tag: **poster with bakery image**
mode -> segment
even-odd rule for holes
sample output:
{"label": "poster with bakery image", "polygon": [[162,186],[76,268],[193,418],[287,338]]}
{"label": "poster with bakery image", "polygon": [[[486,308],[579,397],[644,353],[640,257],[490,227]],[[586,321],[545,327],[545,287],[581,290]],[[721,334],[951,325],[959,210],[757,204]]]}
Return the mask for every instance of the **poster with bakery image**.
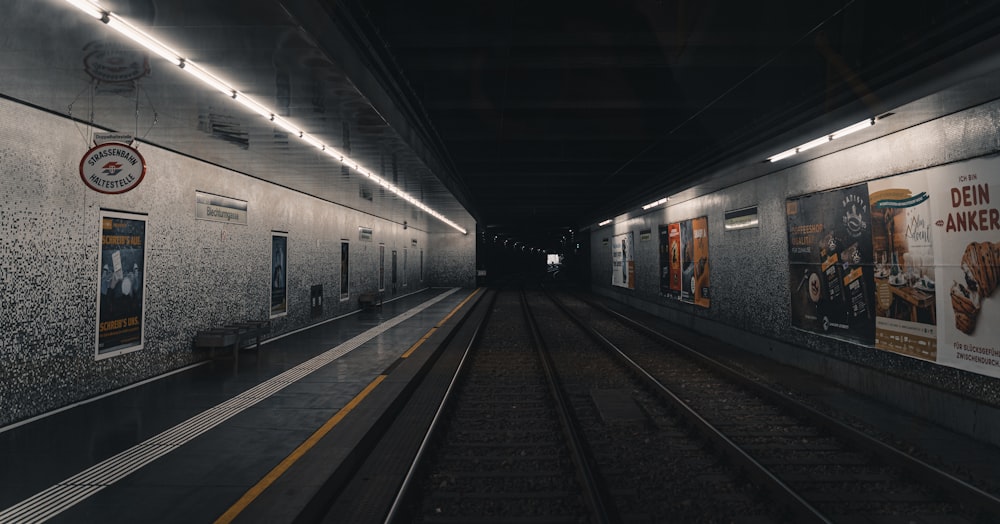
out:
{"label": "poster with bakery image", "polygon": [[932,233],[935,251],[938,329],[938,363],[944,364],[992,376],[1000,376],[1000,291],[996,290],[1000,282],[1000,159],[994,157],[977,159],[932,168],[925,171],[930,189],[933,218]]}
{"label": "poster with bakery image", "polygon": [[635,289],[634,279],[635,275],[633,241],[633,232],[628,232],[618,235],[614,235],[612,239],[612,285],[629,289]]}
{"label": "poster with bakery image", "polygon": [[792,324],[799,329],[869,344],[873,344],[875,325],[871,236],[871,220],[867,188],[864,184],[792,198],[785,201],[789,251],[789,278]]}
{"label": "poster with bakery image", "polygon": [[691,220],[692,240],[691,244],[692,262],[690,269],[691,277],[691,286],[693,297],[693,301],[696,305],[707,308],[710,306],[710,276],[708,230],[708,222],[707,217],[701,217]]}
{"label": "poster with bakery image", "polygon": [[868,186],[872,225],[872,245],[874,257],[875,310],[876,316],[875,343],[876,348],[930,361],[937,360],[937,282],[933,241],[931,232],[932,220],[931,198],[928,190],[926,173],[918,172],[869,182]]}

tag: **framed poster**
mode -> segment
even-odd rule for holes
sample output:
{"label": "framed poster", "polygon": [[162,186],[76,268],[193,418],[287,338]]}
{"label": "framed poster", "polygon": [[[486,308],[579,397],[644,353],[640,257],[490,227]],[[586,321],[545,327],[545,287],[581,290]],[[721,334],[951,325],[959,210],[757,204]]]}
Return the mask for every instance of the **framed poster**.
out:
{"label": "framed poster", "polygon": [[931,208],[926,174],[919,172],[868,182],[872,231],[872,251],[874,259],[874,308],[876,320],[875,348],[932,361],[937,359],[937,312]]}
{"label": "framed poster", "polygon": [[142,349],[144,341],[144,275],[146,264],[146,216],[101,210],[100,252],[98,270],[100,276],[97,295],[96,350],[95,356],[98,360]]}
{"label": "framed poster", "polygon": [[349,242],[346,240],[341,240],[341,260],[340,283],[340,298],[342,302],[349,299],[349,247]]}
{"label": "framed poster", "polygon": [[385,243],[379,244],[378,265],[378,291],[385,291]]}
{"label": "framed poster", "polygon": [[612,285],[629,289],[635,289],[634,276],[635,278],[634,255],[634,244],[632,231],[626,233],[613,236],[612,250]]}
{"label": "framed poster", "polygon": [[681,255],[680,260],[681,267],[680,268],[681,275],[680,282],[680,299],[685,302],[693,303],[694,293],[693,289],[694,285],[694,250],[692,220],[686,220],[678,223],[680,242],[680,251]]}
{"label": "framed poster", "polygon": [[270,314],[271,318],[287,314],[287,233],[281,232],[272,232],[272,245],[271,288]]}
{"label": "framed poster", "polygon": [[659,280],[660,295],[666,297],[671,295],[670,282],[670,271],[671,265],[670,261],[671,251],[671,246],[669,238],[669,229],[668,225],[659,225],[658,228]]}
{"label": "framed poster", "polygon": [[867,184],[853,186],[786,200],[786,211],[789,254],[789,285],[791,293],[792,326],[811,332],[833,335],[863,344],[872,344],[875,337],[874,279],[870,203]]}
{"label": "framed poster", "polygon": [[693,302],[698,306],[706,308],[710,307],[710,273],[707,217],[700,217],[691,220],[692,244],[692,256],[691,283]]}
{"label": "framed poster", "polygon": [[926,279],[927,273],[908,274],[910,286],[924,293],[935,290],[938,340],[936,362],[1000,378],[1000,292],[995,291],[1000,284],[1000,159],[991,156],[978,159],[936,167],[926,171],[928,190],[930,194],[933,245],[935,262],[933,279]]}

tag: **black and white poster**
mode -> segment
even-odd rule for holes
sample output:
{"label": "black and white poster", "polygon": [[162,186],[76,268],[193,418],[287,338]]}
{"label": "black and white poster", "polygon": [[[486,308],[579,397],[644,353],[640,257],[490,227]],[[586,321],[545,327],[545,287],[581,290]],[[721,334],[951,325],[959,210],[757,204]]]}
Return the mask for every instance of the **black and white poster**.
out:
{"label": "black and white poster", "polygon": [[612,247],[612,285],[629,289],[635,289],[635,283],[634,244],[632,231],[614,236]]}
{"label": "black and white poster", "polygon": [[274,317],[287,314],[287,234],[284,233],[272,232],[272,243],[271,288],[270,316]]}
{"label": "black and white poster", "polygon": [[143,331],[146,216],[106,211],[101,211],[101,244],[99,261],[100,279],[98,294],[98,314],[96,334],[96,359],[102,359],[142,349],[144,338]]}
{"label": "black and white poster", "polygon": [[340,284],[340,292],[341,300],[347,300],[349,297],[349,246],[349,242],[342,240],[341,245],[341,261]]}

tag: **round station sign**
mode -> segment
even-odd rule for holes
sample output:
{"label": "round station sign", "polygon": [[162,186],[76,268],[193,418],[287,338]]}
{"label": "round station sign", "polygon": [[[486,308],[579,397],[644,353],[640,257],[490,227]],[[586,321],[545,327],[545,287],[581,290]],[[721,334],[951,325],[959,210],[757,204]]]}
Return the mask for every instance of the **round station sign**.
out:
{"label": "round station sign", "polygon": [[135,149],[125,144],[109,142],[97,145],[88,151],[81,160],[79,169],[81,178],[86,185],[96,191],[107,194],[118,194],[126,192],[138,186],[146,173],[146,164],[140,153]]}

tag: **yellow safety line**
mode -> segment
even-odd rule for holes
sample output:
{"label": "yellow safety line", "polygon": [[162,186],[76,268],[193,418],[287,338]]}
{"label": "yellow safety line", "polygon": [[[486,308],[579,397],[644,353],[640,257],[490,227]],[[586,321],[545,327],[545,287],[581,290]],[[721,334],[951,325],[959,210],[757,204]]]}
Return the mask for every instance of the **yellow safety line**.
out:
{"label": "yellow safety line", "polygon": [[402,354],[400,358],[407,358],[435,332],[438,328],[433,326],[427,333],[406,351]]}
{"label": "yellow safety line", "polygon": [[481,288],[477,288],[465,299],[457,306],[443,319],[434,327],[440,327],[456,313],[460,309],[479,292]]}
{"label": "yellow safety line", "polygon": [[299,459],[312,448],[387,377],[387,375],[379,375],[346,405],[325,423],[304,442],[243,495],[240,499],[215,521],[215,524],[225,524],[230,523],[264,491],[269,487]]}
{"label": "yellow safety line", "polygon": [[[216,520],[214,524],[229,524],[258,497],[289,469],[296,462],[310,450],[350,412],[380,384],[388,376],[383,374],[378,376],[313,434],[252,487],[222,515]],[[445,322],[467,303],[481,289],[477,288],[442,320],[401,356],[406,358],[425,341]]]}
{"label": "yellow safety line", "polygon": [[401,356],[401,358],[407,358],[421,345],[438,329],[480,291],[479,287],[460,303],[445,317],[434,326],[427,333],[405,352]]}

